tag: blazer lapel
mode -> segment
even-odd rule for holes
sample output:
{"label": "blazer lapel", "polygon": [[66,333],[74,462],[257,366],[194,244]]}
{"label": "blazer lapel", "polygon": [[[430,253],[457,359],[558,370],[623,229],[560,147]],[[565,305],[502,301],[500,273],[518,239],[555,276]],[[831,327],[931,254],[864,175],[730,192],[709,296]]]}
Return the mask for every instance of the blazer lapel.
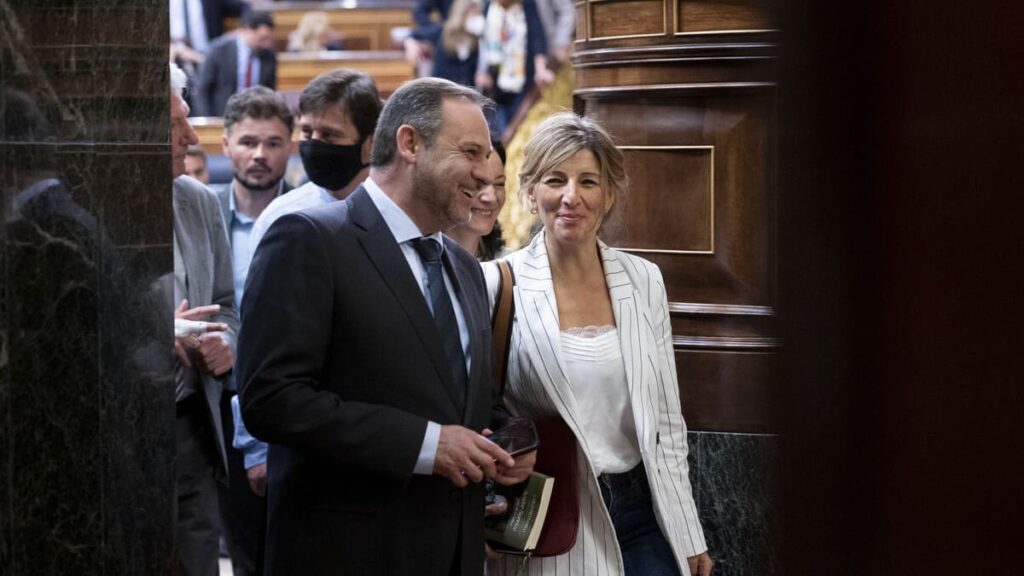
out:
{"label": "blazer lapel", "polygon": [[533,363],[533,369],[552,403],[586,449],[586,454],[590,453],[581,424],[578,420],[579,410],[567,376],[567,371],[562,353],[559,317],[543,232],[536,236],[524,253],[524,257],[516,271],[515,302],[517,322],[522,322],[522,326],[535,327],[520,330],[520,343],[525,349],[527,359]]}
{"label": "blazer lapel", "polygon": [[654,366],[651,347],[649,314],[631,278],[617,252],[608,248],[604,243],[599,241],[602,262],[618,333],[623,361],[638,438],[642,449],[647,446],[656,427],[656,414],[653,408],[657,403],[654,375],[650,373]]}
{"label": "blazer lapel", "polygon": [[[364,230],[365,234],[358,236],[359,243],[400,306],[404,310],[433,363],[438,376],[445,384],[441,385],[447,391],[454,387],[447,384],[451,377],[432,316],[422,293],[396,240],[366,191],[361,186],[346,200],[351,206],[353,222]],[[446,392],[461,418],[463,400]]]}

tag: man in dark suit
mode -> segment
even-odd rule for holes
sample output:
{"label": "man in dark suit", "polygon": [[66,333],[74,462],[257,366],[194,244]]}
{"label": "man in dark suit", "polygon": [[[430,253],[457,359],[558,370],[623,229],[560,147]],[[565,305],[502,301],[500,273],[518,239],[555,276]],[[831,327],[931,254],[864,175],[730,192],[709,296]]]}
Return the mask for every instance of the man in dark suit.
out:
{"label": "man in dark suit", "polygon": [[[235,94],[228,100],[224,115],[223,151],[231,162],[233,179],[218,195],[230,242],[236,310],[240,303],[253,249],[249,242],[255,221],[272,200],[290,189],[283,180],[292,148],[294,117],[283,96],[263,86],[255,86]],[[236,394],[235,380],[231,378],[226,381],[220,407],[227,450],[229,484],[219,489],[220,515],[235,576],[257,575],[257,553],[264,522],[266,465],[262,458],[254,458],[233,448],[234,432],[231,398]]]}
{"label": "man in dark suit", "polygon": [[274,51],[273,27],[274,23],[270,13],[253,11],[245,14],[237,33],[223,36],[211,44],[206,57],[200,68],[195,86],[194,105],[194,116],[222,116],[229,96],[250,86],[261,85],[275,90],[277,61]]}
{"label": "man in dark suit", "polygon": [[482,273],[475,259],[440,232],[470,218],[470,202],[492,179],[486,160],[491,150],[482,108],[487,101],[474,91],[441,79],[423,78],[405,84],[386,102],[376,128],[369,179],[346,200],[285,215],[272,225],[256,251],[245,292],[238,370],[244,419],[252,434],[270,443],[266,575],[406,574],[479,576],[483,568],[484,477],[509,485],[525,479],[533,467],[532,455],[515,460],[480,434],[507,416],[502,402],[491,395],[489,312]]}

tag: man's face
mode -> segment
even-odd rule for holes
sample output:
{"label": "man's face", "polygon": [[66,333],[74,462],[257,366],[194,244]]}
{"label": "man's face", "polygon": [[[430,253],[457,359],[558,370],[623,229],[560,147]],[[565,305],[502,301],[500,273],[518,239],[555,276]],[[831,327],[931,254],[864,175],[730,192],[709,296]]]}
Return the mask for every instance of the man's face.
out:
{"label": "man's face", "polygon": [[429,210],[440,230],[446,230],[457,224],[469,222],[472,200],[493,180],[488,160],[491,150],[487,123],[479,107],[471,102],[459,99],[446,99],[443,104],[442,127],[434,144],[417,157],[414,196]]}
{"label": "man's face", "polygon": [[274,45],[273,29],[265,24],[254,29],[243,28],[244,39],[251,48],[256,49],[261,49],[273,51]]}
{"label": "man's face", "polygon": [[176,178],[185,173],[185,160],[189,146],[198,143],[198,136],[187,119],[189,111],[189,107],[179,95],[172,92],[170,101],[171,127],[172,171],[172,177]]}
{"label": "man's face", "polygon": [[250,191],[263,191],[277,188],[285,172],[291,151],[291,136],[284,122],[277,118],[256,119],[252,118],[245,118],[233,125],[230,135],[223,136],[224,151],[231,161],[235,181]]}
{"label": "man's face", "polygon": [[209,184],[209,175],[207,169],[205,157],[197,155],[190,155],[185,156],[185,173],[188,175],[205,184]]}
{"label": "man's face", "polygon": [[352,145],[359,142],[360,136],[347,111],[343,104],[328,105],[324,110],[300,115],[299,119],[300,141],[315,140],[334,145]]}

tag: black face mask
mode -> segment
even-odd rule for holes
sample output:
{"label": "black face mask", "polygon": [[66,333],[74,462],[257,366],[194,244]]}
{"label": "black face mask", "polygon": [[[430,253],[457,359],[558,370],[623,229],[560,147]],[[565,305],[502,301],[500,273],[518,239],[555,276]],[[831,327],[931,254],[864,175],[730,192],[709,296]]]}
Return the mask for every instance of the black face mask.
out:
{"label": "black face mask", "polygon": [[303,165],[309,179],[317,185],[329,191],[335,191],[345,188],[358,174],[367,165],[362,163],[361,154],[362,142],[354,145],[334,145],[316,140],[306,140],[300,142],[299,147]]}

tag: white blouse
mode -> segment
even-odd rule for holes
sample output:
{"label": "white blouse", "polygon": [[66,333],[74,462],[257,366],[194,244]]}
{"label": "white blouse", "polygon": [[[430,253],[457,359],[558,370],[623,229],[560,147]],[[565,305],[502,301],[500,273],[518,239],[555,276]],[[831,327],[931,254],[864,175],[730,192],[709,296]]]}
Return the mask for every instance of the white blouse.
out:
{"label": "white blouse", "polygon": [[637,435],[617,329],[612,324],[600,327],[591,326],[561,331],[561,346],[570,385],[579,410],[581,424],[591,450],[591,456],[595,474],[627,472],[641,461]]}

